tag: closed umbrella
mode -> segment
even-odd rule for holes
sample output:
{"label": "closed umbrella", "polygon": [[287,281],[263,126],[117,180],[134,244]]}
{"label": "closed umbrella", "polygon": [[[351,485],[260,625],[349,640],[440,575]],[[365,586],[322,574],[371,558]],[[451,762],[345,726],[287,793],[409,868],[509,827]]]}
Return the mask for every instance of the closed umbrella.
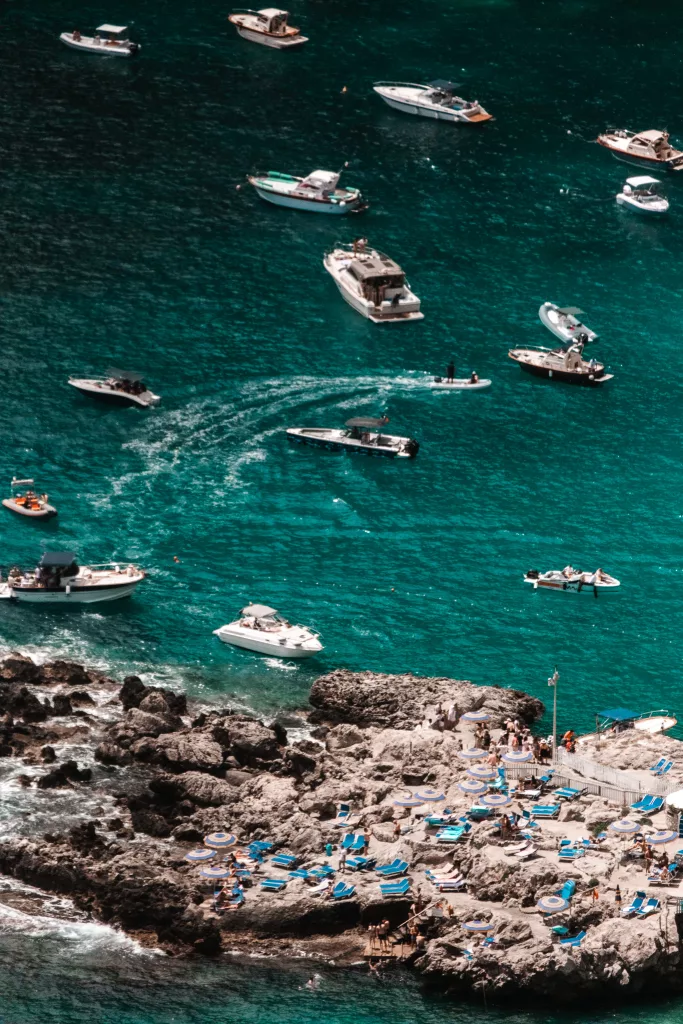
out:
{"label": "closed umbrella", "polygon": [[489,714],[483,711],[472,711],[464,713],[461,717],[460,721],[479,723],[489,721],[491,717]]}
{"label": "closed umbrella", "polygon": [[502,754],[502,760],[508,763],[514,764],[517,763],[524,763],[533,760],[533,753],[530,751],[510,751]]}
{"label": "closed umbrella", "polygon": [[538,900],[536,905],[543,912],[548,913],[557,912],[566,909],[569,905],[567,900],[557,895],[549,895]]}
{"label": "closed umbrella", "polygon": [[466,770],[469,777],[481,780],[491,780],[497,778],[498,772],[492,767],[485,765],[474,765]]}
{"label": "closed umbrella", "polygon": [[613,831],[622,834],[629,834],[640,831],[640,825],[629,819],[621,819],[610,824],[609,828]]}
{"label": "closed umbrella", "polygon": [[204,867],[200,873],[202,877],[214,879],[220,879],[228,877],[230,873],[226,867],[217,865],[213,866]]}
{"label": "closed umbrella", "polygon": [[185,855],[184,859],[187,861],[197,863],[201,863],[209,861],[215,857],[217,853],[213,850],[205,849],[196,849]]}
{"label": "closed umbrella", "polygon": [[462,924],[461,927],[465,930],[472,932],[485,932],[493,929],[493,925],[487,922],[479,920],[472,920]]}
{"label": "closed umbrella", "polygon": [[445,801],[445,793],[432,789],[426,789],[422,790],[418,790],[415,795],[415,798],[426,802],[433,803]]}
{"label": "closed umbrella", "polygon": [[669,843],[679,838],[678,834],[674,831],[665,830],[661,830],[647,836],[646,837],[647,842],[654,845]]}
{"label": "closed umbrella", "polygon": [[512,798],[502,793],[491,793],[481,797],[481,805],[488,807],[500,807],[508,805],[512,802]]}
{"label": "closed umbrella", "polygon": [[466,779],[459,783],[458,786],[459,790],[469,795],[477,795],[487,792],[488,786],[483,782],[477,781],[474,779]]}
{"label": "closed umbrella", "polygon": [[217,850],[229,848],[237,842],[236,836],[234,835],[222,832],[216,832],[204,837],[204,842],[206,846]]}
{"label": "closed umbrella", "polygon": [[393,800],[394,806],[403,807],[419,807],[426,801],[412,794],[408,793],[406,794],[400,795]]}
{"label": "closed umbrella", "polygon": [[466,760],[476,760],[487,756],[487,752],[483,749],[474,747],[472,748],[467,748],[458,752],[458,756]]}

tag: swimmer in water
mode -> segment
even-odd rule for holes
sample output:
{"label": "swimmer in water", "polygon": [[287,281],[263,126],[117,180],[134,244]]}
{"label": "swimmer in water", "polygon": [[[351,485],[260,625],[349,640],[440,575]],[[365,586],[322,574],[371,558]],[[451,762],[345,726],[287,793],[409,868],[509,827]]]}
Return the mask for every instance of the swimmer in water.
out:
{"label": "swimmer in water", "polygon": [[310,991],[314,991],[318,989],[322,978],[320,974],[315,974],[306,982],[305,989]]}

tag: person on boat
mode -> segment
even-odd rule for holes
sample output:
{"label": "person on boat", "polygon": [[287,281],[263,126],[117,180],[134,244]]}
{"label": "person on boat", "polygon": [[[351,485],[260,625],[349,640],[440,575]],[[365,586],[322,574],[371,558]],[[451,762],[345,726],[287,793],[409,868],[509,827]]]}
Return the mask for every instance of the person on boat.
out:
{"label": "person on boat", "polygon": [[470,384],[474,384],[478,383],[479,379],[478,375],[476,371],[472,371],[470,379]]}
{"label": "person on boat", "polygon": [[567,579],[571,579],[575,575],[576,571],[571,565],[567,565],[562,571],[562,575]]}
{"label": "person on boat", "polygon": [[452,358],[447,367],[447,381],[451,384],[453,382],[455,375],[455,367],[454,362]]}
{"label": "person on boat", "polygon": [[79,42],[83,39],[82,38],[80,31],[78,29],[74,29],[72,34],[72,38],[74,42]]}

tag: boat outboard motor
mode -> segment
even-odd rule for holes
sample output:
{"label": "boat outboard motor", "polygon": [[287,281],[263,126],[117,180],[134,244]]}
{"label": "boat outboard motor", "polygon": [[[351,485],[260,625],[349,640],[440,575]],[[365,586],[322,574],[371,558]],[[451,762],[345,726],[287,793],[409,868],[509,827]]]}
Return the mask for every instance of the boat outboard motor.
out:
{"label": "boat outboard motor", "polygon": [[140,46],[139,44],[134,42],[130,42],[128,47],[131,55],[135,55],[139,52]]}
{"label": "boat outboard motor", "polygon": [[434,382],[437,383],[441,383],[443,379],[441,376],[437,376],[435,377],[434,378]]}
{"label": "boat outboard motor", "polygon": [[527,578],[532,579],[538,579],[541,573],[537,570],[531,570],[527,572]]}
{"label": "boat outboard motor", "polygon": [[419,443],[414,439],[409,439],[404,446],[404,450],[408,456],[412,457],[416,456],[419,450]]}

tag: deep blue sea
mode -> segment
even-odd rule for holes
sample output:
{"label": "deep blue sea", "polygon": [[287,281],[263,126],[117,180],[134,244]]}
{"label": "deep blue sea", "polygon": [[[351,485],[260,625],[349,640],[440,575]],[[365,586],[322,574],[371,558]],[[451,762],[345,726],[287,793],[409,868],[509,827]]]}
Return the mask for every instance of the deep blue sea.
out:
{"label": "deep blue sea", "polygon": [[[265,711],[302,704],[313,677],[336,666],[447,675],[522,687],[543,697],[554,664],[561,670],[560,725],[590,726],[592,712],[612,703],[679,711],[683,486],[681,455],[683,180],[667,180],[672,211],[658,223],[617,208],[614,197],[630,170],[591,141],[605,127],[664,128],[683,143],[683,70],[680,5],[585,0],[299,0],[291,18],[311,39],[299,50],[283,54],[239,40],[217,1],[8,1],[2,8],[0,139],[0,373],[0,490],[17,474],[33,476],[59,507],[58,520],[39,525],[0,511],[0,564],[34,564],[44,549],[73,548],[84,562],[135,559],[151,574],[133,600],[92,612],[0,606],[1,647],[82,659],[122,676],[128,672]],[[471,1021],[477,1010],[427,1002],[412,982],[331,977],[315,996],[300,994],[297,972],[162,962],[120,946],[19,930],[0,936],[0,996],[5,1022],[190,1022]],[[321,265],[327,247],[361,233],[402,264],[426,314],[421,323],[375,326],[349,309]],[[587,390],[529,379],[507,357],[508,347],[553,344],[536,313],[544,300],[579,305],[602,338],[592,351],[616,376],[602,389]],[[249,172],[272,169],[301,174],[350,161],[344,180],[362,188],[372,207],[362,218],[326,218],[270,207],[241,185]],[[253,599],[321,630],[325,653],[307,664],[281,664],[225,647],[211,633]],[[286,445],[287,425],[338,425],[352,414],[381,415],[422,444],[414,463],[355,459]],[[440,124],[390,111],[370,89],[377,79],[423,80],[451,77],[496,116],[478,129]],[[142,372],[163,402],[154,410],[103,409],[68,387],[68,375],[97,376],[113,364]],[[601,566],[622,580],[621,592],[604,597],[533,593],[521,580],[526,570],[567,564]],[[57,39],[62,30],[89,32],[103,20],[129,23],[143,50],[136,61],[97,58],[67,50]],[[420,386],[426,374],[443,371],[449,358],[494,380],[488,392],[442,395]],[[620,1015],[648,1023],[668,1011]]]}

